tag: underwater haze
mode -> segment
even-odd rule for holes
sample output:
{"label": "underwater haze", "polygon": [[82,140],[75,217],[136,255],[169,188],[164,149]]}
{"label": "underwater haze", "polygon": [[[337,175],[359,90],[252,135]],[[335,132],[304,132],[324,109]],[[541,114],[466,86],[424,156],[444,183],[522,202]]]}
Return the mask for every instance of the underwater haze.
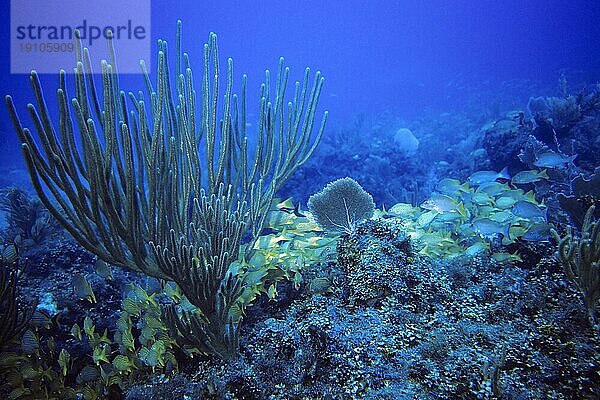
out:
{"label": "underwater haze", "polygon": [[600,23],[600,5],[595,1],[211,1],[107,0],[86,4],[71,0],[12,0],[1,5],[0,91],[6,98],[0,112],[0,399],[600,399]]}

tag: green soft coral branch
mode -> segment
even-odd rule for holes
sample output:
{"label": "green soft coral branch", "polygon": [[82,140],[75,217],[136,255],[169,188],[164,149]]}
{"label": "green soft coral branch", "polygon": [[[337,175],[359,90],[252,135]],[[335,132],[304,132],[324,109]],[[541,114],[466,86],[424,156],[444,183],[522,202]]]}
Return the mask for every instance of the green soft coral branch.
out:
{"label": "green soft coral branch", "polygon": [[296,170],[311,156],[322,137],[327,116],[325,111],[321,124],[316,123],[316,110],[325,80],[317,70],[311,83],[309,68],[305,70],[303,80],[294,85],[293,98],[286,89],[290,71],[281,57],[274,79],[275,90],[269,90],[272,84],[268,70],[261,88],[260,111],[254,135],[255,149],[251,152],[248,145],[250,133],[246,121],[246,77],[242,77],[242,87],[239,96],[233,93],[233,60],[227,60],[225,84],[219,74],[219,57],[216,34],[211,33],[205,46],[201,88],[196,90],[189,58],[181,49],[181,25],[179,21],[176,38],[176,70],[169,71],[166,41],[158,41],[158,66],[154,85],[143,63],[147,93],[124,92],[120,88],[111,41],[109,61],[102,61],[101,87],[96,88],[87,50],[76,40],[75,96],[68,94],[65,71],[61,72],[57,91],[59,123],[53,126],[37,72],[32,71],[30,78],[37,105],[27,105],[34,130],[22,125],[12,97],[5,98],[9,114],[18,135],[31,180],[40,200],[53,216],[81,245],[106,263],[175,283],[199,312],[199,317],[170,312],[170,327],[177,335],[194,338],[211,353],[229,357],[237,353],[238,319],[229,317],[242,291],[243,277],[230,272],[232,264],[238,258],[245,234],[250,238],[245,255],[249,260],[255,251],[254,244],[262,232],[275,193]]}
{"label": "green soft coral branch", "polygon": [[598,306],[598,301],[600,298],[600,224],[598,220],[594,219],[595,206],[591,206],[586,213],[583,223],[580,237],[575,236],[569,226],[566,236],[561,238],[556,231],[552,231],[554,236],[558,243],[558,253],[559,259],[563,265],[565,273],[570,280],[575,284],[583,295],[583,299],[592,323],[597,322]]}

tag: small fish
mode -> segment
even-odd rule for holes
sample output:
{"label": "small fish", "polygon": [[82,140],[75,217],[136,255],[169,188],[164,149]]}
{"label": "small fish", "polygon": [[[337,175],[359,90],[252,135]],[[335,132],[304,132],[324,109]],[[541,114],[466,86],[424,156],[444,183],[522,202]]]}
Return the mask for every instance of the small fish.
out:
{"label": "small fish", "polygon": [[17,247],[13,244],[8,244],[10,245],[5,245],[1,252],[0,253],[0,264],[10,264],[16,261],[19,257],[18,251]]}
{"label": "small fish", "polygon": [[543,208],[538,205],[528,201],[517,201],[513,206],[511,210],[513,214],[522,218],[530,219],[541,218],[546,220],[547,212],[547,208]]}
{"label": "small fish", "polygon": [[58,363],[61,369],[62,375],[65,376],[67,375],[68,368],[70,364],[70,355],[67,351],[67,350],[63,348],[59,354],[58,361]]}
{"label": "small fish", "polygon": [[85,276],[79,273],[75,273],[72,279],[74,291],[79,298],[86,299],[92,303],[96,303],[96,299],[90,284],[85,277]]}
{"label": "small fish", "polygon": [[427,244],[417,253],[428,257],[433,258],[437,258],[441,256],[442,252],[433,246],[431,246]]}
{"label": "small fish", "polygon": [[[293,214],[280,210],[275,210],[275,212],[269,212],[267,216],[266,228],[271,228],[278,229],[282,226],[287,226],[295,224],[295,219]],[[283,212],[276,212],[281,211]]]}
{"label": "small fish", "polygon": [[292,282],[294,286],[294,289],[298,290],[300,286],[300,285],[303,281],[303,277],[301,273],[299,272],[295,272],[292,279]]}
{"label": "small fish", "polygon": [[548,180],[549,178],[545,169],[540,171],[535,170],[531,170],[521,171],[514,175],[511,181],[512,184],[527,184],[540,181],[541,180]]}
{"label": "small fish", "polygon": [[302,213],[300,210],[300,203],[297,203],[293,211],[293,214],[297,217],[307,217],[307,215]]}
{"label": "small fish", "polygon": [[452,243],[452,240],[436,232],[426,232],[421,235],[417,239],[420,243],[424,243],[431,246],[437,246],[441,244],[445,244]]}
{"label": "small fish", "polygon": [[500,211],[499,209],[491,205],[491,202],[490,205],[479,205],[475,211],[477,212],[477,217],[487,217],[496,213]]}
{"label": "small fish", "polygon": [[456,212],[446,212],[440,214],[435,218],[435,222],[446,223],[454,222],[464,217],[460,214]]}
{"label": "small fish", "polygon": [[466,196],[470,201],[479,206],[483,206],[490,205],[493,203],[493,199],[489,194],[484,192],[477,191],[473,193],[471,193],[467,196]]}
{"label": "small fish", "polygon": [[406,203],[398,203],[396,204],[390,208],[388,212],[393,215],[400,216],[408,216],[412,217],[418,212],[418,208],[414,207],[410,204]]}
{"label": "small fish", "polygon": [[256,286],[262,283],[262,279],[269,273],[264,269],[259,269],[257,270],[246,272],[243,276],[245,286],[246,285],[252,287],[252,286]]}
{"label": "small fish", "polygon": [[26,354],[31,354],[38,349],[40,345],[38,336],[31,330],[27,330],[21,337],[21,350]]}
{"label": "small fish", "polygon": [[524,235],[525,235],[529,227],[527,224],[521,224],[520,222],[510,226],[509,231],[509,233],[510,237],[515,239],[520,238]]}
{"label": "small fish", "polygon": [[131,360],[127,356],[121,355],[117,355],[112,362],[112,364],[116,371],[120,373],[124,372],[128,372],[131,371],[134,365]]}
{"label": "small fish", "polygon": [[473,220],[472,225],[474,231],[485,237],[489,237],[501,234],[505,237],[509,237],[508,225],[497,222],[492,220],[488,218],[480,218]]}
{"label": "small fish", "polygon": [[87,383],[92,382],[100,378],[100,374],[98,370],[95,366],[87,365],[82,368],[82,369],[79,373],[76,378],[76,382],[81,385]]}
{"label": "small fish", "polygon": [[163,288],[161,282],[156,278],[148,276],[146,276],[143,280],[142,284],[145,291],[150,295],[155,294],[159,294],[163,292]]}
{"label": "small fish", "polygon": [[143,304],[147,302],[151,304],[156,306],[157,304],[154,298],[156,294],[150,294],[142,287],[132,283],[126,285],[125,296],[129,297],[135,301]]}
{"label": "small fish", "polygon": [[520,200],[522,200],[527,201],[532,203],[537,204],[537,202],[534,191],[532,190],[528,192],[522,194]]}
{"label": "small fish", "polygon": [[271,284],[267,291],[267,295],[270,300],[275,300],[278,294],[275,284]]}
{"label": "small fish", "polygon": [[[130,351],[135,351],[135,340],[131,331],[131,326],[127,325],[126,324],[124,328],[120,330],[120,345],[121,345],[126,349]],[[126,318],[130,318],[127,314],[123,313],[122,315],[126,316]]]}
{"label": "small fish", "polygon": [[522,237],[523,240],[528,241],[548,241],[551,236],[551,226],[543,221],[538,223],[534,223],[527,231]]}
{"label": "small fish", "polygon": [[[163,345],[160,340],[155,342],[150,348],[142,347],[139,352],[140,359],[147,365],[152,368],[160,366],[164,363],[163,357],[164,353]],[[125,364],[121,367],[132,368],[133,364],[130,366],[124,363]]]}
{"label": "small fish", "polygon": [[289,198],[276,204],[276,208],[281,211],[288,212],[293,211],[294,207],[293,201],[291,197]]}
{"label": "small fish", "polygon": [[30,325],[35,328],[45,327],[46,329],[50,327],[52,322],[51,316],[48,313],[48,312],[42,309],[36,309],[34,312],[30,321]]}
{"label": "small fish", "polygon": [[437,211],[433,210],[422,214],[416,221],[419,227],[425,227],[431,223],[435,217],[439,214]]}
{"label": "small fish", "polygon": [[96,274],[103,278],[108,280],[112,279],[112,274],[110,265],[104,261],[100,259],[98,259],[94,264],[94,270]]}
{"label": "small fish", "polygon": [[318,294],[324,293],[328,291],[330,289],[331,283],[329,279],[325,277],[318,277],[313,279],[312,279],[310,283],[309,284],[309,290],[311,293]]}
{"label": "small fish", "polygon": [[267,244],[268,249],[278,245],[279,243],[283,242],[287,242],[291,240],[292,239],[291,237],[287,235],[287,231],[285,227],[282,232],[277,236],[273,235],[269,235],[266,237],[270,239],[269,240]]}
{"label": "small fish", "polygon": [[463,204],[458,202],[454,199],[446,195],[435,195],[424,202],[421,206],[423,208],[431,211],[435,211],[439,213],[450,212],[454,212],[458,213],[462,215],[466,215],[466,211]]}
{"label": "small fish", "polygon": [[464,253],[469,256],[475,256],[484,253],[488,251],[490,247],[488,243],[483,242],[479,241],[481,242],[477,242],[465,249]]}
{"label": "small fish", "polygon": [[93,362],[97,365],[100,365],[100,362],[109,363],[110,363],[109,359],[107,358],[109,357],[108,353],[109,347],[107,346],[95,346],[92,352],[92,358]]}
{"label": "small fish", "polygon": [[311,219],[307,219],[306,221],[302,222],[298,222],[296,225],[296,230],[300,231],[301,232],[320,232],[324,231],[317,225],[315,221]]}
{"label": "small fish", "polygon": [[122,300],[122,304],[123,310],[129,314],[134,316],[139,317],[141,312],[140,306],[131,298],[127,297]]}
{"label": "small fish", "polygon": [[497,208],[502,209],[508,209],[512,207],[517,201],[519,201],[512,196],[508,195],[504,195],[495,200],[494,204]]}
{"label": "small fish", "polygon": [[535,194],[531,191],[526,193],[520,189],[514,189],[504,192],[500,197],[496,199],[494,203],[495,207],[503,209],[507,209],[511,207],[519,201],[528,201],[532,203],[536,203]]}
{"label": "small fish", "polygon": [[300,202],[295,205],[293,203],[292,198],[289,198],[284,201],[279,203],[276,205],[277,209],[281,211],[286,213],[295,215],[297,217],[306,217],[300,211]]}
{"label": "small fish", "polygon": [[295,247],[300,249],[308,247],[321,248],[331,243],[331,240],[322,237],[316,236],[312,236],[314,237],[308,237],[304,239],[300,240],[297,240],[294,244]]}
{"label": "small fish", "polygon": [[468,182],[476,186],[478,186],[484,183],[491,182],[501,179],[510,180],[510,175],[506,166],[503,170],[499,172],[491,171],[478,171],[473,174],[468,178]]}
{"label": "small fish", "polygon": [[73,337],[78,340],[81,341],[82,339],[83,338],[81,329],[78,324],[74,324],[72,327],[70,332]]}
{"label": "small fish", "polygon": [[514,220],[514,216],[512,212],[507,210],[502,210],[489,215],[488,218],[493,221],[500,223],[506,223],[510,221]]}
{"label": "small fish", "polygon": [[482,184],[478,187],[477,192],[482,192],[487,194],[490,196],[497,196],[509,190],[509,186],[499,182],[494,181],[488,182]]}
{"label": "small fish", "polygon": [[566,168],[569,164],[574,165],[574,161],[578,155],[569,156],[554,152],[549,151],[543,153],[539,155],[533,165],[542,168]]}
{"label": "small fish", "polygon": [[522,260],[520,256],[516,253],[498,252],[500,253],[494,253],[493,252],[492,257],[496,262],[501,263],[522,262]]}
{"label": "small fish", "polygon": [[163,286],[164,294],[165,296],[171,300],[176,301],[180,300],[183,296],[183,293],[182,293],[180,288],[174,283],[170,282],[165,282]]}
{"label": "small fish", "polygon": [[456,194],[460,192],[465,192],[465,193],[469,191],[469,185],[466,183],[461,183],[458,179],[445,178],[440,181],[436,186],[436,190],[443,194],[448,195]]}

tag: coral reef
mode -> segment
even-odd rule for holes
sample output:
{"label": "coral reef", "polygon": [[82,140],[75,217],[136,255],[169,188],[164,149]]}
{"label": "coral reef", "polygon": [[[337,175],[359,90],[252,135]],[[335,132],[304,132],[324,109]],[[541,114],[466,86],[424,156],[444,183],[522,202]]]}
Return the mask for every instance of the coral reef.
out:
{"label": "coral reef", "polygon": [[[347,277],[340,263],[309,267],[306,274],[329,270],[328,275],[342,278],[328,292],[315,295],[308,292],[308,285],[301,285],[299,295],[284,308],[256,319],[242,335],[240,359],[224,364],[211,360],[204,361],[173,377],[157,376],[149,383],[135,384],[127,390],[129,399],[182,397],[276,399],[329,397],[333,399],[460,398],[553,398],[594,397],[599,395],[595,371],[600,365],[598,338],[586,323],[585,311],[578,306],[577,293],[567,285],[560,285],[562,272],[552,260],[552,249],[547,249],[534,269],[522,269],[510,264],[500,264],[485,258],[457,258],[443,262],[418,255],[408,266],[406,247],[389,245],[397,232],[394,228],[400,221],[374,221],[363,226],[339,248],[339,256],[355,261],[357,254],[371,254],[370,262],[383,269],[380,276],[395,279],[380,283],[396,285],[376,302],[351,303],[343,283]],[[377,267],[373,266],[370,271],[375,276]]]}
{"label": "coral reef", "polygon": [[[345,237],[338,243],[338,263],[344,274],[345,279],[343,286],[350,302],[354,304],[367,304],[371,306],[379,303],[392,293],[397,297],[402,290],[417,293],[415,289],[420,286],[417,282],[405,280],[407,270],[411,269],[414,254],[411,244],[410,237],[403,233],[403,226],[394,221],[374,220],[360,226],[355,235]],[[383,254],[378,253],[382,249],[386,249]],[[412,279],[414,273],[410,273]]]}
{"label": "coral reef", "polygon": [[14,187],[0,190],[0,211],[4,211],[7,222],[7,227],[2,235],[5,242],[13,242],[24,250],[40,244],[59,231],[60,227],[57,222],[48,212],[39,200],[31,198],[22,190]]}

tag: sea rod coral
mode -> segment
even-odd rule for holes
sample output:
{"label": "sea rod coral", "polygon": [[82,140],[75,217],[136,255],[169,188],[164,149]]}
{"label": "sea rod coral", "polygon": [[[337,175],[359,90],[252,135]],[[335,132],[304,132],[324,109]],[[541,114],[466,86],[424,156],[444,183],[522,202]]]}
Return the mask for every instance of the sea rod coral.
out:
{"label": "sea rod coral", "polygon": [[[250,152],[246,118],[246,76],[242,78],[241,95],[232,94],[233,61],[228,59],[225,91],[220,93],[219,60],[216,35],[212,33],[204,47],[204,67],[198,100],[190,60],[186,54],[177,54],[176,69],[169,71],[166,41],[159,41],[157,75],[154,84],[142,62],[147,88],[146,94],[121,91],[114,61],[102,61],[102,87],[98,89],[94,83],[88,50],[77,43],[74,97],[69,101],[66,72],[60,71],[60,85],[57,92],[60,119],[57,125],[52,123],[37,73],[32,71],[30,78],[37,105],[27,105],[38,139],[21,123],[11,96],[5,97],[8,109],[20,140],[31,179],[40,199],[50,212],[82,246],[108,263],[177,283],[196,311],[181,311],[175,305],[166,309],[166,320],[174,333],[190,340],[202,351],[226,358],[236,354],[244,273],[230,270],[230,265],[237,259],[242,239],[247,233],[254,242],[260,233],[275,193],[294,171],[310,157],[322,137],[327,113],[317,133],[312,132],[324,78],[317,71],[311,88],[308,67],[301,82],[296,82],[292,101],[285,102],[289,69],[280,61],[273,94],[268,70],[260,92],[260,113],[256,127],[256,151]],[[176,48],[181,50],[181,25],[179,21]]]}

